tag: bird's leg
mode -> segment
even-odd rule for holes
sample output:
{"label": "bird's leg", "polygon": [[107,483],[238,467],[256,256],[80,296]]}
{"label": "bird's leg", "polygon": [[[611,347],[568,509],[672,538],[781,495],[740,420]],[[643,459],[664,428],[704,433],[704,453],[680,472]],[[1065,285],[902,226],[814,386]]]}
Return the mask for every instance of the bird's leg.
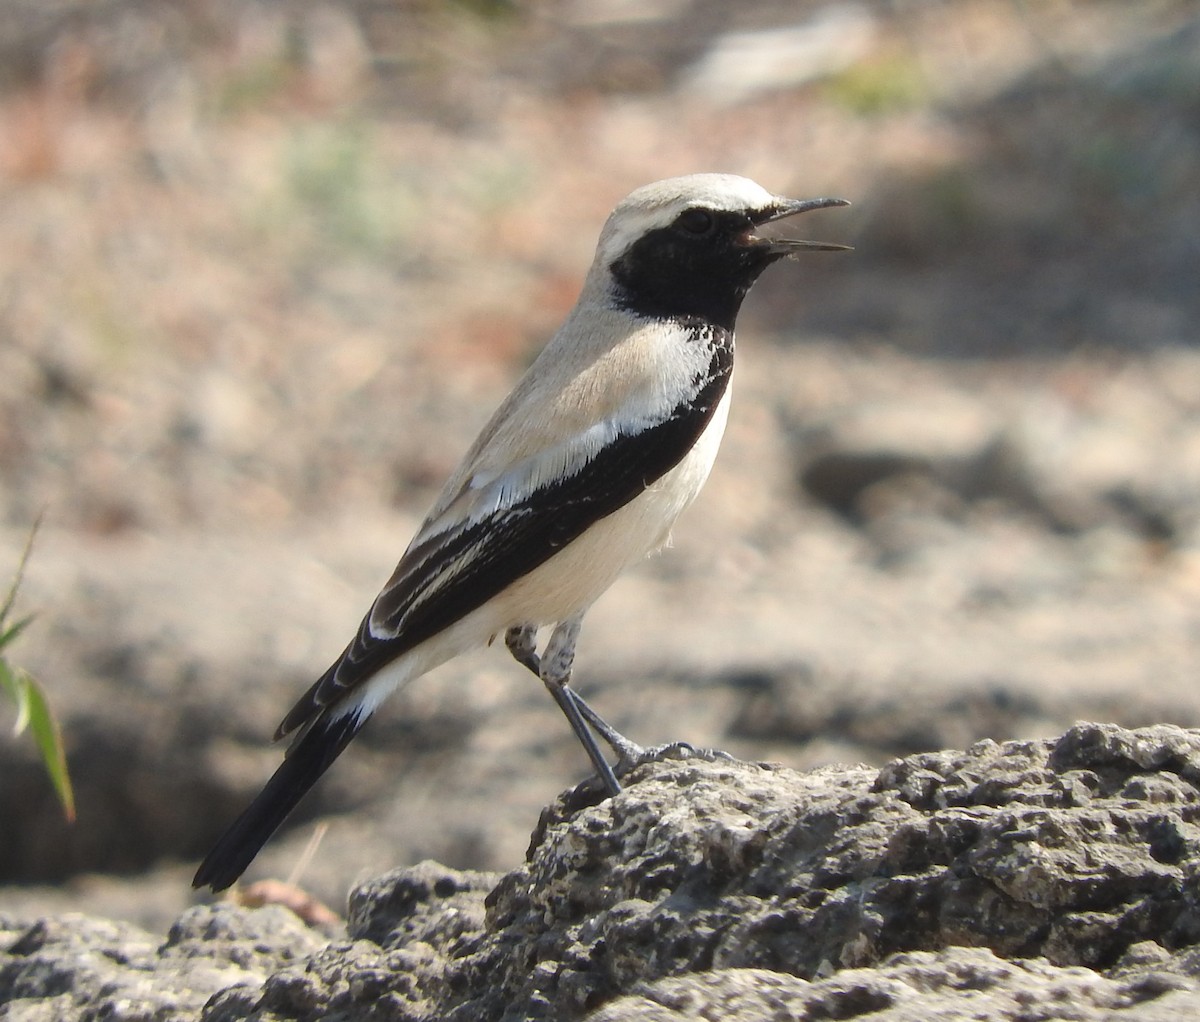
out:
{"label": "bird's leg", "polygon": [[[621,787],[588,726],[589,722],[600,721],[604,729],[599,732],[608,741],[608,733],[616,735],[580,698],[569,686],[577,639],[583,615],[578,614],[556,625],[540,661],[539,676],[561,709],[584,748],[602,782],[610,795],[619,794]],[[506,639],[513,634],[511,629]]]}
{"label": "bird's leg", "polygon": [[645,756],[647,749],[628,739],[609,724],[592,708],[576,690],[568,688],[568,693],[582,716],[590,726],[619,756],[618,766],[633,766]]}
{"label": "bird's leg", "polygon": [[536,651],[536,641],[537,627],[528,623],[509,628],[505,634],[505,644],[514,659],[540,678],[541,674],[540,659]]}
{"label": "bird's leg", "polygon": [[[573,663],[575,645],[581,621],[581,616],[571,628],[565,628],[572,622],[565,622],[556,629],[547,645],[545,658],[536,653],[536,626],[527,624],[510,627],[505,634],[505,643],[514,659],[541,678],[562,709],[592,760],[610,793],[620,789],[614,773],[611,785],[606,774],[613,773],[601,756],[602,766],[597,764],[598,751],[591,734],[584,730],[585,738],[580,733],[580,722],[585,723],[617,753],[619,766],[632,766],[646,755],[646,750],[623,736],[609,724],[568,684]],[[570,710],[564,705],[564,699],[573,705]],[[543,676],[543,663],[550,674]]]}
{"label": "bird's leg", "polygon": [[[542,657],[540,675],[579,735],[576,716],[563,705],[563,697],[571,702],[577,715],[612,748],[619,758],[615,767],[623,773],[642,763],[671,758],[731,759],[728,753],[713,749],[697,749],[686,742],[676,741],[649,748],[640,745],[625,737],[600,716],[569,683],[581,616],[560,624],[553,633]],[[526,663],[513,648],[521,638],[528,644],[529,653],[537,663],[536,653],[532,653],[533,630],[527,626],[523,629],[511,629],[506,637],[510,649],[521,662]],[[609,770],[605,762],[604,767],[596,766],[610,793],[616,793],[607,780],[611,774],[613,786],[617,784],[615,770]],[[546,670],[555,671],[555,659],[561,659],[558,671],[563,680],[556,688]],[[581,740],[595,764],[597,759],[596,747],[590,736]]]}

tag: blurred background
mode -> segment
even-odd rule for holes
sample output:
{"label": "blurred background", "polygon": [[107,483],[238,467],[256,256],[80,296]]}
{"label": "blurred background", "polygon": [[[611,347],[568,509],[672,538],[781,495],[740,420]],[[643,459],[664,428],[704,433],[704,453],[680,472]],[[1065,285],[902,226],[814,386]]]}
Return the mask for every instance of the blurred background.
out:
{"label": "blurred background", "polygon": [[[0,12],[0,577],[14,569],[33,520],[45,510],[18,607],[39,616],[10,654],[44,683],[62,719],[80,818],[66,826],[29,738],[0,737],[0,911],[96,911],[161,928],[188,901],[194,864],[275,767],[274,725],[341,649],[472,436],[572,305],[606,213],[634,186],[679,173],[727,170],[794,197],[844,196],[855,205],[805,216],[803,235],[856,246],[773,268],[743,308],[734,407],[724,450],[705,494],[676,530],[675,547],[622,580],[590,614],[577,659],[577,685],[618,728],[646,744],[682,739],[800,768],[1055,733],[1076,719],[1200,724],[1200,11],[1191,0],[899,0],[857,3],[696,0],[296,2],[292,0],[6,0]],[[319,818],[331,826],[299,881],[338,908],[353,881],[429,856],[455,867],[507,869],[519,862],[542,805],[586,775],[586,759],[542,688],[494,648],[450,664],[393,699],[250,870],[249,878],[292,874]]]}

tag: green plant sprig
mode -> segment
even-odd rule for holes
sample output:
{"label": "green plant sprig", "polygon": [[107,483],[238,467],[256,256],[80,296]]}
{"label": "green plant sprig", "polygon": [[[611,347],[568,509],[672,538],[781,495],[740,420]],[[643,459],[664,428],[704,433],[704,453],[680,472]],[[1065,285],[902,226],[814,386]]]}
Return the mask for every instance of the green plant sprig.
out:
{"label": "green plant sprig", "polygon": [[60,725],[52,711],[42,686],[27,671],[10,663],[6,651],[36,616],[31,614],[10,622],[10,616],[40,522],[40,517],[31,530],[21,555],[13,580],[0,610],[0,687],[7,691],[15,704],[17,715],[13,730],[14,736],[20,736],[27,728],[32,733],[67,820],[72,823],[75,818],[74,796],[67,766]]}

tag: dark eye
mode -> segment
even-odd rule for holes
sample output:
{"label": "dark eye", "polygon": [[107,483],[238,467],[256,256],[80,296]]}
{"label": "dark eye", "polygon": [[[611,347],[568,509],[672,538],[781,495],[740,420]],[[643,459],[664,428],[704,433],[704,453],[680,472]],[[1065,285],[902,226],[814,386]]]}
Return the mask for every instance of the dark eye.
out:
{"label": "dark eye", "polygon": [[681,213],[675,222],[675,226],[683,232],[692,236],[698,237],[708,234],[715,228],[716,220],[710,212],[699,208],[690,208]]}

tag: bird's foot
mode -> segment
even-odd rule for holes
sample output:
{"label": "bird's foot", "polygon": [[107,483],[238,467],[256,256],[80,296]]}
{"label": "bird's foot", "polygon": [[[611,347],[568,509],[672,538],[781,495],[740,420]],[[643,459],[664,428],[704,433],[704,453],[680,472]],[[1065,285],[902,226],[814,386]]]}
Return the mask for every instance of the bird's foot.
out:
{"label": "bird's foot", "polygon": [[628,742],[630,749],[621,751],[614,770],[619,779],[643,764],[674,760],[697,759],[708,762],[723,760],[731,761],[735,758],[727,752],[717,749],[697,748],[686,742],[676,741],[650,747],[641,747]]}

